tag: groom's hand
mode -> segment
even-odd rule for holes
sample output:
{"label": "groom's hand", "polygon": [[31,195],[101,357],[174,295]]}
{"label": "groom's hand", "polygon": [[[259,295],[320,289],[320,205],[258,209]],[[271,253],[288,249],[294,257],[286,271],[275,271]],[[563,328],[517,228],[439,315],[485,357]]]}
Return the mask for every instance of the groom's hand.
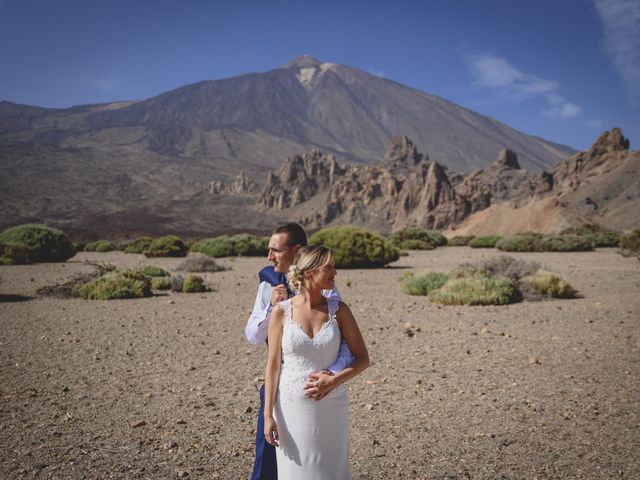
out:
{"label": "groom's hand", "polygon": [[317,401],[325,397],[335,386],[333,383],[333,373],[328,370],[324,370],[319,372],[314,372],[310,374],[304,386],[305,396],[316,400]]}
{"label": "groom's hand", "polygon": [[281,301],[287,300],[288,296],[287,287],[283,284],[273,287],[271,299],[271,305],[274,306]]}

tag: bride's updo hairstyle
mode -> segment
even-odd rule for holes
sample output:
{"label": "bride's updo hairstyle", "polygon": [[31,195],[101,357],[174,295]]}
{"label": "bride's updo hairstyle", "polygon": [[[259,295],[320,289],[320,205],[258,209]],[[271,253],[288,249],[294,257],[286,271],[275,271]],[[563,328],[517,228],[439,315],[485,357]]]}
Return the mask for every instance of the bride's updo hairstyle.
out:
{"label": "bride's updo hairstyle", "polygon": [[334,257],[333,253],[329,248],[322,246],[305,246],[300,249],[294,258],[293,264],[290,266],[288,276],[290,285],[297,291],[301,291],[304,278],[304,272],[312,271],[320,268],[330,262],[334,261]]}

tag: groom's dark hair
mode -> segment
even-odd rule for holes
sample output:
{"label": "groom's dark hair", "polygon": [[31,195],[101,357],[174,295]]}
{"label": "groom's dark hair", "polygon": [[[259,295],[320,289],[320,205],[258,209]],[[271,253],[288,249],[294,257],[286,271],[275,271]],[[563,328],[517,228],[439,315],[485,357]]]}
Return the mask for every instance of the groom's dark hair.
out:
{"label": "groom's dark hair", "polygon": [[301,245],[302,246],[307,246],[307,237],[303,227],[296,223],[287,223],[279,226],[273,231],[273,234],[287,233],[288,237],[288,242],[289,246]]}

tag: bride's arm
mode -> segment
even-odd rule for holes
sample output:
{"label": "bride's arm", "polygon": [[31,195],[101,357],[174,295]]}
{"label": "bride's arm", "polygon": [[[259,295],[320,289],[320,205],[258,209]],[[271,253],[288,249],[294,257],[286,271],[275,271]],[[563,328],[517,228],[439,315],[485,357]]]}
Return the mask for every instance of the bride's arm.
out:
{"label": "bride's arm", "polygon": [[283,325],[284,313],[280,306],[276,305],[273,309],[269,322],[268,335],[268,358],[265,373],[265,391],[264,414],[264,433],[266,441],[275,446],[279,446],[277,425],[273,416],[273,407],[274,407],[281,366],[281,344]]}
{"label": "bride's arm", "polygon": [[342,337],[347,343],[355,360],[350,365],[334,375],[324,379],[329,383],[332,388],[356,376],[366,369],[369,365],[369,361],[368,352],[357,323],[349,307],[345,303],[341,302],[336,314],[336,319],[340,328]]}

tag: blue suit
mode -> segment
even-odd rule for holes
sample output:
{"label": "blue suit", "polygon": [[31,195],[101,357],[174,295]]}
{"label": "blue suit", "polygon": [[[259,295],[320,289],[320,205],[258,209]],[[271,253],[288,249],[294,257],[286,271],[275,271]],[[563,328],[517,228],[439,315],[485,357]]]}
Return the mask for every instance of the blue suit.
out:
{"label": "blue suit", "polygon": [[[264,398],[265,394],[264,385],[262,385],[260,391],[260,405],[256,435],[256,456],[251,480],[277,480],[277,473],[276,454],[275,447],[266,442],[264,436]],[[275,287],[282,284],[286,285],[289,296],[293,296],[293,292],[289,288],[285,275],[275,271],[273,266],[267,266],[260,270],[259,275],[260,282],[266,282]]]}

